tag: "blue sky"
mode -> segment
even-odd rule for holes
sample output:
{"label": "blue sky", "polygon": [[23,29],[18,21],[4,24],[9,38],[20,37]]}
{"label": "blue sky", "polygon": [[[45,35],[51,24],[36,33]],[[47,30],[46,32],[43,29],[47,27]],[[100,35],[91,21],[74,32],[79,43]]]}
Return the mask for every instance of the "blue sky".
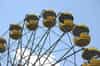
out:
{"label": "blue sky", "polygon": [[44,9],[53,9],[57,12],[66,11],[71,12],[75,18],[74,22],[77,24],[87,24],[85,25],[89,26],[90,30],[90,34],[92,38],[92,40],[89,46],[94,47],[100,48],[100,43],[99,45],[100,37],[100,30],[99,32],[100,24],[100,0],[0,0],[0,29],[1,33],[0,34],[2,34],[8,27],[10,23],[12,23],[22,21],[25,15],[26,14],[30,12],[31,12],[35,13],[40,14],[41,10]]}

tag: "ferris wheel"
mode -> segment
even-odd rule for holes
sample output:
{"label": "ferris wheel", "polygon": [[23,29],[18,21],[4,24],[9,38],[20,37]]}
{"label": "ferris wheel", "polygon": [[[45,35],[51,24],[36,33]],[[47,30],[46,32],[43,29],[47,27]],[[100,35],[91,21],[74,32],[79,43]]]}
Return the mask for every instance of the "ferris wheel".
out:
{"label": "ferris wheel", "polygon": [[[98,63],[99,65],[100,60],[97,61],[96,59],[100,57],[100,51],[99,51],[95,49],[84,48],[89,44],[91,40],[91,36],[89,34],[90,30],[89,30],[88,26],[84,25],[78,25],[74,23],[74,18],[72,14],[71,13],[63,12],[59,13],[59,15],[57,15],[55,11],[51,10],[43,10],[41,15],[39,16],[38,16],[35,14],[27,14],[23,20],[20,24],[10,24],[9,28],[6,33],[5,36],[1,36],[0,39],[0,66],[66,66],[67,64],[71,66],[78,66],[77,57],[77,53],[81,51],[83,51],[82,55],[83,59],[87,60],[87,63],[81,65],[84,66],[89,66],[88,63],[93,62],[96,60]],[[91,60],[92,58],[92,62]]]}

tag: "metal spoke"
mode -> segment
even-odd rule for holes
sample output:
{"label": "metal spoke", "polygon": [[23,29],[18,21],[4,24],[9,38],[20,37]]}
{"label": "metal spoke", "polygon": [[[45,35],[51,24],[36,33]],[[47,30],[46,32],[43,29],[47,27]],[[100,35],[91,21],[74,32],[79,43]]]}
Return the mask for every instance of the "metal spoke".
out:
{"label": "metal spoke", "polygon": [[[31,43],[30,53],[27,60],[27,66],[28,65],[31,57],[32,47],[33,49],[35,39],[36,31],[35,31],[33,35],[32,44]],[[26,62],[23,64],[24,66],[26,63]]]}
{"label": "metal spoke", "polygon": [[57,65],[56,64],[61,62],[65,60],[71,56],[72,56],[77,53],[83,50],[85,48],[82,48],[74,52],[69,55],[64,57],[61,59],[60,59],[53,64],[53,65]]}
{"label": "metal spoke", "polygon": [[16,48],[15,54],[13,60],[12,66],[14,66],[14,65],[16,58],[17,50],[20,46],[20,39],[19,39],[17,44],[18,44]]}
{"label": "metal spoke", "polygon": [[[45,59],[46,60],[42,63],[44,64],[45,62],[51,54],[57,45],[58,43],[65,34],[66,33],[63,33],[51,46],[40,56],[40,60],[45,54],[49,53]],[[36,63],[32,64],[35,65],[35,64]],[[36,62],[38,61],[37,59]]]}
{"label": "metal spoke", "polygon": [[[75,52],[75,47],[72,42],[71,39],[70,35],[69,34],[68,32],[67,35],[71,45],[73,46],[73,52]],[[78,66],[76,64],[76,54],[74,54],[74,66]]]}
{"label": "metal spoke", "polygon": [[[48,38],[50,31],[50,29],[47,33],[46,37],[45,37],[41,47],[40,46],[40,50],[37,56],[37,59],[35,60],[39,60],[40,63],[40,57],[39,59],[41,52],[42,54],[42,51],[44,47],[47,37]],[[35,63],[36,63],[36,62],[35,61]]]}
{"label": "metal spoke", "polygon": [[34,32],[33,31],[30,35],[30,36],[26,44],[25,48],[21,54],[21,57],[20,62],[22,62],[22,58],[24,57],[22,57],[27,49],[29,45],[32,38]]}
{"label": "metal spoke", "polygon": [[7,58],[7,65],[5,66],[8,66],[9,62],[9,56],[11,55],[9,55],[10,43],[10,37],[8,40],[8,49],[7,47],[8,52],[7,55],[8,53]]}

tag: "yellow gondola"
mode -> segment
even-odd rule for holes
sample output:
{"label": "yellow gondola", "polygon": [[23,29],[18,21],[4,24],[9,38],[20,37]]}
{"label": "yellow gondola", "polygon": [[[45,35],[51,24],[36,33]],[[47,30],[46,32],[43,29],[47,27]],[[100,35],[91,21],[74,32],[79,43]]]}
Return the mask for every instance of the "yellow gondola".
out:
{"label": "yellow gondola", "polygon": [[60,27],[60,29],[64,32],[70,32],[73,28],[74,27],[73,18],[72,14],[68,13],[61,13],[59,17]]}
{"label": "yellow gondola", "polygon": [[22,32],[21,31],[22,29],[20,25],[16,24],[11,24],[9,30],[9,34],[10,38],[14,39],[15,40],[16,40],[22,37]]}
{"label": "yellow gondola", "polygon": [[60,23],[60,27],[61,31],[66,32],[70,32],[73,28],[74,24],[70,23],[67,24],[66,22],[66,24]]}
{"label": "yellow gondola", "polygon": [[42,14],[43,20],[43,25],[48,28],[51,28],[55,26],[56,22],[56,13],[52,10],[44,10]]}
{"label": "yellow gondola", "polygon": [[0,37],[0,53],[1,53],[5,52],[6,48],[6,40],[5,39]]}
{"label": "yellow gondola", "polygon": [[90,40],[91,39],[90,35],[89,35],[85,33],[80,33],[80,36],[78,37]]}
{"label": "yellow gondola", "polygon": [[80,66],[89,66],[87,65],[89,64],[85,63]]}
{"label": "yellow gondola", "polygon": [[75,25],[75,26],[72,31],[73,35],[76,36],[80,36],[80,33],[84,33],[89,34],[89,28],[87,26],[83,25]]}
{"label": "yellow gondola", "polygon": [[79,37],[74,37],[74,44],[77,46],[82,47],[87,46],[90,42],[91,39],[89,35],[84,33],[81,33]]}
{"label": "yellow gondola", "polygon": [[36,30],[38,26],[38,24],[39,18],[34,14],[29,14],[27,15],[26,16],[24,20],[26,25],[26,27],[30,30]]}
{"label": "yellow gondola", "polygon": [[100,59],[98,59],[92,58],[90,61],[91,64],[95,64],[100,65]]}
{"label": "yellow gondola", "polygon": [[90,60],[90,63],[85,63],[80,66],[100,66],[100,60],[94,58]]}
{"label": "yellow gondola", "polygon": [[73,23],[74,18],[71,13],[70,13],[64,12],[66,13],[60,13],[59,19],[58,17],[60,23],[64,23],[64,20],[71,20]]}
{"label": "yellow gondola", "polygon": [[99,64],[83,64],[80,66],[100,66]]}
{"label": "yellow gondola", "polygon": [[87,48],[83,51],[82,56],[82,58],[86,60],[91,60],[93,57],[98,56],[98,52],[100,52],[95,48]]}

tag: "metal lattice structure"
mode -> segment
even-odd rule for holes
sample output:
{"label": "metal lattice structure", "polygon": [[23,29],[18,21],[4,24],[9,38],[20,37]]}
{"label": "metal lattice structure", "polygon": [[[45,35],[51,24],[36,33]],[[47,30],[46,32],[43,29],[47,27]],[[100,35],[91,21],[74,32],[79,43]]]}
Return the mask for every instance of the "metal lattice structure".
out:
{"label": "metal lattice structure", "polygon": [[[82,65],[83,66],[99,66],[97,65],[85,65],[90,62],[88,61],[94,62],[93,58],[95,58],[95,59],[100,56],[100,51],[94,50],[87,50],[89,49],[84,47],[90,43],[91,39],[91,35],[90,37],[89,33],[90,32],[88,27],[84,25],[76,25],[74,22],[74,18],[72,14],[70,13],[63,12],[58,15],[52,10],[44,10],[42,13],[42,15],[38,16],[35,14],[27,14],[23,20],[24,21],[19,24],[10,24],[9,29],[6,33],[6,39],[2,37],[0,37],[0,62],[1,66],[66,66],[66,64],[64,63],[69,62],[74,66],[78,66],[76,60],[77,62],[76,54],[81,51],[83,51],[82,57],[86,60],[87,60],[87,63]],[[70,58],[73,60],[68,60],[68,58]],[[96,61],[99,63],[100,61]],[[78,49],[75,48],[78,47]]]}

